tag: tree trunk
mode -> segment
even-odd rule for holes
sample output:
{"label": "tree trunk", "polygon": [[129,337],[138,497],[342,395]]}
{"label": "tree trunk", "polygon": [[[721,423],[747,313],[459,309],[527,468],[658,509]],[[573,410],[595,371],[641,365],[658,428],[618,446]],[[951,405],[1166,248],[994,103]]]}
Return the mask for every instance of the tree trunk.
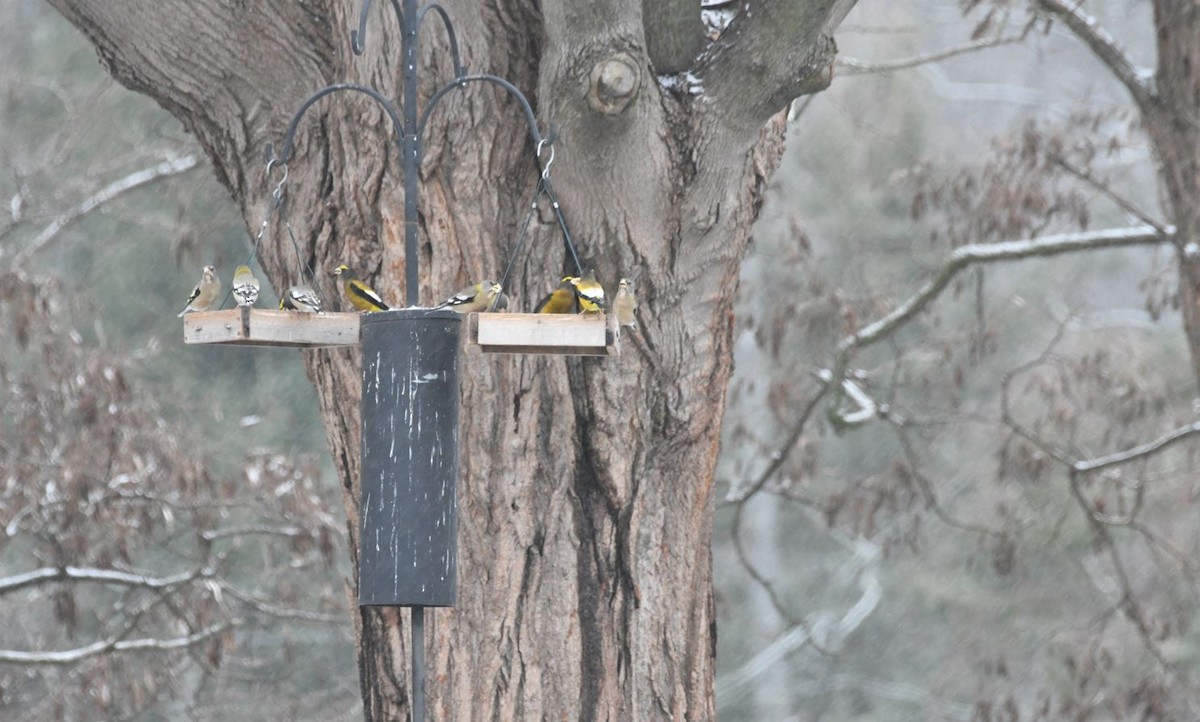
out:
{"label": "tree trunk", "polygon": [[[691,78],[657,79],[644,48],[687,47],[662,41],[672,24],[645,25],[638,0],[562,4],[494,1],[451,6],[465,64],[507,78],[529,95],[541,122],[560,127],[552,176],[585,264],[612,288],[620,275],[638,279],[640,328],[626,336],[618,359],[463,355],[458,608],[431,612],[428,697],[431,719],[713,719],[715,624],[711,579],[712,478],[731,362],[732,301],[749,232],[783,145],[782,109],[792,97],[827,86],[833,49],[829,33],[853,2],[762,3],[732,23],[720,41],[710,44]],[[122,83],[154,97],[197,136],[255,231],[280,173],[265,176],[264,147],[280,141],[292,112],[307,95],[330,82],[355,80],[399,97],[399,33],[387,2],[373,8],[364,56],[352,55],[349,36],[359,8],[349,0],[320,3],[164,0],[135,9],[105,0],[50,0],[96,44],[105,67]],[[490,85],[451,92],[425,130],[421,194],[421,300],[429,305],[469,282],[501,275],[536,179],[532,148],[518,106]],[[403,194],[392,127],[368,98],[343,94],[322,101],[303,120],[288,177],[286,212],[305,252],[318,270],[349,262],[393,304],[403,300]],[[352,551],[358,543],[360,357],[356,350],[305,352],[343,488]],[[363,697],[368,719],[404,719],[408,715],[406,614],[367,608],[356,621]],[[553,223],[540,219],[505,291],[526,311],[569,268]],[[296,281],[299,268],[285,230],[273,225],[259,260],[277,291]],[[422,99],[450,76],[442,29],[424,28],[421,53]],[[680,19],[682,31],[702,32],[693,17]],[[336,289],[323,273],[318,279],[328,298]]]}
{"label": "tree trunk", "polygon": [[1180,263],[1180,303],[1195,376],[1200,384],[1200,42],[1200,4],[1194,0],[1155,0],[1154,7],[1157,38],[1158,62],[1155,78],[1156,102],[1144,109],[1147,129],[1153,142],[1159,162],[1170,216],[1176,224],[1176,246]]}

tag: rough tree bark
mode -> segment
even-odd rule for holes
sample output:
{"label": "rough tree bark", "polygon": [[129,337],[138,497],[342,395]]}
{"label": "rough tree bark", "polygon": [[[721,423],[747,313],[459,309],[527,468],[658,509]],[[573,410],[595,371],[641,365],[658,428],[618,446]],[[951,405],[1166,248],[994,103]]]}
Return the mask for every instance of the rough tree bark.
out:
{"label": "rough tree bark", "polygon": [[[464,59],[472,69],[503,75],[528,93],[541,121],[561,128],[553,177],[586,261],[609,284],[625,274],[639,279],[641,329],[618,360],[478,356],[464,358],[459,607],[432,613],[429,700],[432,719],[712,719],[715,625],[711,580],[712,477],[731,359],[732,304],[739,268],[765,184],[781,154],[785,103],[828,85],[834,49],[830,34],[854,0],[756,1],[714,43],[702,38],[697,3],[655,3],[652,23],[639,0],[599,0],[583,3],[492,0],[450,3]],[[253,229],[269,199],[263,148],[280,140],[291,113],[307,94],[332,81],[357,81],[398,97],[399,34],[386,3],[374,8],[365,55],[353,56],[348,35],[359,10],[354,0],[236,2],[201,0],[112,3],[105,0],[50,0],[95,43],[104,65],[120,82],[159,101],[198,138]],[[534,181],[532,149],[517,107],[493,87],[472,87],[446,98],[426,132],[421,197],[421,299],[429,304],[471,280],[500,275]],[[305,119],[289,174],[287,211],[315,268],[350,262],[394,303],[403,298],[402,190],[391,127],[368,99],[343,96],[325,100]],[[357,545],[360,377],[357,351],[306,353],[344,493],[352,549]],[[369,720],[407,717],[405,624],[395,610],[366,610],[357,621],[363,698]],[[507,290],[524,310],[562,274],[565,259],[551,223],[541,223]],[[422,98],[450,74],[444,32],[428,26],[422,33]],[[276,289],[295,281],[298,268],[286,236],[274,230],[259,259]],[[690,66],[693,76],[660,83],[656,60],[672,71]],[[704,45],[703,54],[688,64],[683,56]]]}
{"label": "rough tree bark", "polygon": [[1200,42],[1200,3],[1195,0],[1155,0],[1154,5],[1155,27],[1157,38],[1158,61],[1154,79],[1155,102],[1143,108],[1144,118],[1160,164],[1160,173],[1165,191],[1167,210],[1176,225],[1176,245],[1181,268],[1180,288],[1182,313],[1196,379],[1200,384]]}

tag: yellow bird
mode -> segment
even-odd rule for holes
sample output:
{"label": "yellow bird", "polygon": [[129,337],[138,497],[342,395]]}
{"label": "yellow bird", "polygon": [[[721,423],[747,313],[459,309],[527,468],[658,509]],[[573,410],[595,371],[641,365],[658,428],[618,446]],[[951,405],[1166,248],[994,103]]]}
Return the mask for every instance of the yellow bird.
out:
{"label": "yellow bird", "polygon": [[215,272],[215,266],[205,266],[202,271],[202,277],[190,294],[184,308],[176,317],[181,317],[190,312],[204,311],[208,310],[219,294],[221,287],[221,283]]}
{"label": "yellow bird", "polygon": [[448,308],[462,314],[489,310],[502,291],[500,284],[490,280],[486,280],[465,288],[436,306],[435,308]]}
{"label": "yellow bird", "polygon": [[351,268],[344,264],[339,266],[333,271],[333,275],[338,276],[342,281],[345,294],[351,305],[360,311],[371,312],[389,310],[389,307],[371,287],[359,280]]}
{"label": "yellow bird", "polygon": [[545,297],[535,308],[535,313],[559,314],[577,313],[579,309],[576,289],[573,277],[565,277],[557,288]]}
{"label": "yellow bird", "polygon": [[245,265],[240,265],[236,268],[232,283],[232,293],[238,306],[253,306],[259,296],[260,283],[249,267]]}
{"label": "yellow bird", "polygon": [[606,310],[606,306],[604,289],[596,279],[594,270],[590,270],[583,278],[572,278],[571,282],[574,286],[577,293],[580,311],[584,313],[596,313]]}
{"label": "yellow bird", "polygon": [[628,278],[620,278],[618,288],[613,304],[613,309],[617,316],[619,325],[632,327],[636,325],[634,314],[637,304],[633,280]]}
{"label": "yellow bird", "polygon": [[310,285],[304,283],[291,286],[280,300],[279,308],[310,313],[320,313],[324,310],[320,297]]}

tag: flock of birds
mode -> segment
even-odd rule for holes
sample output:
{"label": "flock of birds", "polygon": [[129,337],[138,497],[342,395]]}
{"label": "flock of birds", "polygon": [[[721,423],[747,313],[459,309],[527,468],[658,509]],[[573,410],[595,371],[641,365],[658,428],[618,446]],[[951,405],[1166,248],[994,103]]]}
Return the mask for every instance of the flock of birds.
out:
{"label": "flock of birds", "polygon": [[[568,276],[535,307],[534,313],[561,314],[593,314],[609,310],[604,288],[597,280],[593,270],[581,277]],[[489,279],[465,288],[435,306],[463,313],[478,312],[503,312],[509,310],[509,301],[500,284]],[[390,308],[376,291],[359,279],[350,267],[342,264],[332,274],[340,279],[346,299],[357,310],[363,312],[386,311]],[[221,282],[213,266],[206,266],[179,316],[192,312],[210,310],[221,292]],[[279,308],[309,313],[323,313],[323,305],[320,297],[310,284],[302,283],[290,287],[281,297]],[[241,265],[236,268],[232,281],[232,294],[238,306],[251,307],[257,302],[260,282],[247,265]],[[621,278],[611,307],[621,326],[635,326],[634,313],[637,303],[632,279]]]}

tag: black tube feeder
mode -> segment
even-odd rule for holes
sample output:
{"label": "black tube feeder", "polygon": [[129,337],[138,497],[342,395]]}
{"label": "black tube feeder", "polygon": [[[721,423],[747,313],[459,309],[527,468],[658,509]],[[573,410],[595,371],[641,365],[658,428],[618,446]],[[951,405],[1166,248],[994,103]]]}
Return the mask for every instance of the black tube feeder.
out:
{"label": "black tube feeder", "polygon": [[458,365],[462,316],[452,311],[418,308],[363,314],[361,325],[363,375],[362,414],[362,462],[360,512],[359,605],[453,606],[456,598],[456,560],[459,382]]}

